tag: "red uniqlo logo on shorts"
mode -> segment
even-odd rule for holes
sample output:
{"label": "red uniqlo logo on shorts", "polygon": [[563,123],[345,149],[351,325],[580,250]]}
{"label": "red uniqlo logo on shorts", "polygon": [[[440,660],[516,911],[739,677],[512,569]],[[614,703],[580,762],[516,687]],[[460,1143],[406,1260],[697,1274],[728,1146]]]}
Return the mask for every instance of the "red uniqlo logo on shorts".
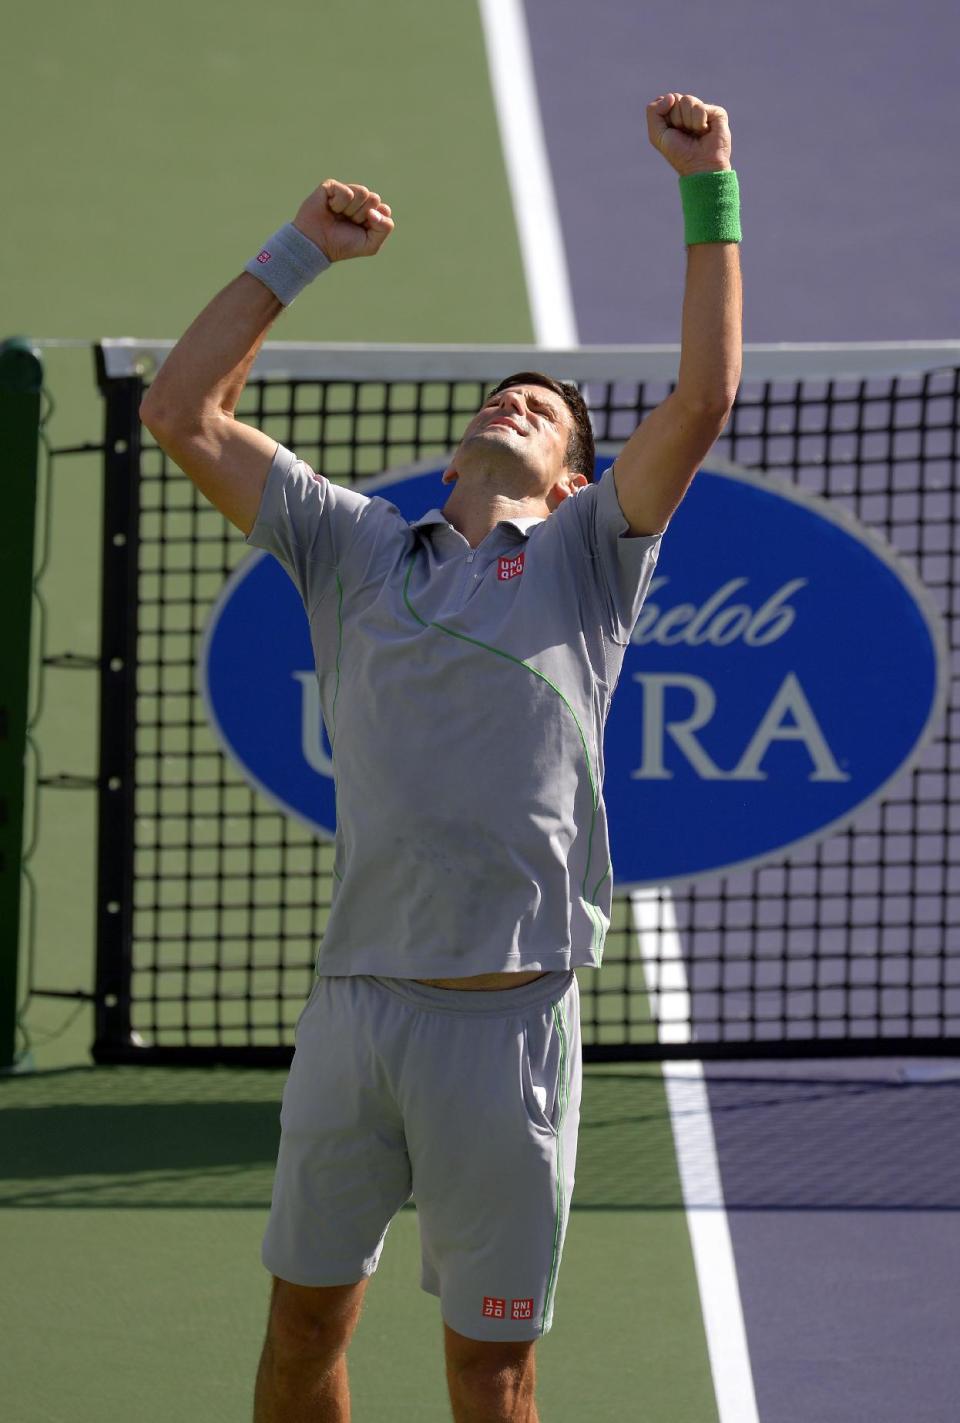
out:
{"label": "red uniqlo logo on shorts", "polygon": [[482,1313],[484,1317],[500,1319],[505,1318],[506,1303],[505,1299],[500,1298],[484,1297]]}
{"label": "red uniqlo logo on shorts", "polygon": [[523,573],[525,552],[521,552],[513,558],[505,556],[500,557],[498,563],[498,580],[506,581]]}
{"label": "red uniqlo logo on shorts", "polygon": [[533,1299],[513,1299],[511,1302],[511,1318],[516,1320],[519,1319],[531,1319],[533,1314]]}
{"label": "red uniqlo logo on shorts", "polygon": [[265,264],[271,260],[271,255],[265,248],[257,256],[257,262],[261,264]]}

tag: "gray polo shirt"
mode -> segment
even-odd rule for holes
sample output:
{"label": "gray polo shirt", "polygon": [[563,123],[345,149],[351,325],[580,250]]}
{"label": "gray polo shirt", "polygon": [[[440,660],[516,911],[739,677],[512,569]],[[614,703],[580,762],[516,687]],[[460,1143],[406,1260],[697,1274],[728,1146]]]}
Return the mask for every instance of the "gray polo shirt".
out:
{"label": "gray polo shirt", "polygon": [[335,772],[337,808],[333,903],[317,962],[318,973],[419,977],[457,977],[500,971],[557,970],[601,963],[613,885],[603,796],[603,726],[626,647],[654,571],[661,536],[630,537],[610,472],[562,502],[549,517],[501,521],[475,550],[436,508],[411,525],[390,502],[330,483],[278,445],[249,542],[274,554],[291,575],[306,609]]}

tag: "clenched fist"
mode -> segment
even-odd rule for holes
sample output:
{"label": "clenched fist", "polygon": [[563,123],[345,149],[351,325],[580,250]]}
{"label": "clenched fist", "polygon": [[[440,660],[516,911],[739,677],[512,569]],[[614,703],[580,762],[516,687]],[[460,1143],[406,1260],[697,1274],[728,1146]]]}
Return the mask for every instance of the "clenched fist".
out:
{"label": "clenched fist", "polygon": [[670,93],[658,97],[646,107],[649,141],[681,176],[697,173],[730,170],[732,144],[727,113],[722,107],[705,104],[693,95]]}
{"label": "clenched fist", "polygon": [[359,184],[327,179],[301,204],[294,219],[294,225],[323,251],[331,262],[376,254],[395,227],[391,209],[378,194]]}

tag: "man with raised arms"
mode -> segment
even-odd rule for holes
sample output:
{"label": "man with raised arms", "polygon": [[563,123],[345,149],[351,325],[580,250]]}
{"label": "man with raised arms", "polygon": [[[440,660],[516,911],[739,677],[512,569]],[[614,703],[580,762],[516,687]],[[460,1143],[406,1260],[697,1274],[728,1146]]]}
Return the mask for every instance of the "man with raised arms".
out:
{"label": "man with raised arms", "polygon": [[613,885],[602,796],[604,718],[669,519],[729,416],[741,373],[738,189],[725,110],[673,92],[646,106],[649,140],[680,176],[688,257],[677,387],[642,423],[598,483],[588,413],[576,388],[533,370],[507,376],[470,420],[443,478],[452,488],[444,506],[409,524],[387,501],[335,485],[233,413],[257,352],[282,308],[332,262],[377,254],[395,228],[391,208],[367,186],[327,179],[193,323],[160,369],[140,413],[160,445],[253,545],[270,550],[290,573],[304,600],[336,775],[338,814],[332,907],[283,1100],[281,1145],[262,1259],[274,1278],[267,1333],[255,1389],[255,1423],[349,1419],[346,1352],[391,1219],[413,1194],[417,1202],[424,1288],[440,1297],[449,1393],[456,1423],[536,1423],[534,1343],[549,1329],[573,1184],[581,1089],[577,967],[600,966]]}

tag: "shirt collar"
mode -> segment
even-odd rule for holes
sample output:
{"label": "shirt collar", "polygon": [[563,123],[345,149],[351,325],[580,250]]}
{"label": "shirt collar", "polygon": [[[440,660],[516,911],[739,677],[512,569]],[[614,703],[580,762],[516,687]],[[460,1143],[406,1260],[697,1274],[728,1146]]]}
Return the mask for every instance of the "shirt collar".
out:
{"label": "shirt collar", "polygon": [[448,521],[439,509],[434,508],[429,511],[423,516],[416,520],[411,522],[410,527],[415,529],[437,524],[448,525]]}
{"label": "shirt collar", "polygon": [[[526,537],[534,526],[543,522],[543,517],[526,517],[508,518],[498,521],[498,525],[506,524],[517,530],[520,534]],[[453,528],[440,509],[435,508],[429,511],[422,517],[411,523],[410,527],[414,529],[436,525],[442,525]]]}

